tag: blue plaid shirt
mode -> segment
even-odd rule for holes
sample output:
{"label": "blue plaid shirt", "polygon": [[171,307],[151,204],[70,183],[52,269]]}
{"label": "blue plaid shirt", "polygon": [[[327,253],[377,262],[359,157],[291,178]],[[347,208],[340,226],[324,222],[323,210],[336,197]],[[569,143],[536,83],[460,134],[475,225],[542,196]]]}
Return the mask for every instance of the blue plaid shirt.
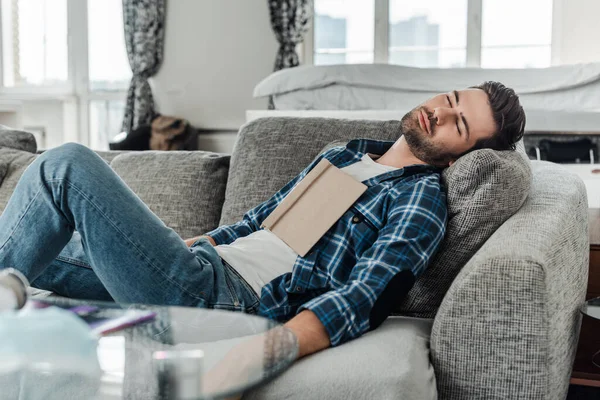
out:
{"label": "blue plaid shirt", "polygon": [[[262,288],[259,314],[268,318],[283,322],[288,320],[304,309],[312,310],[327,329],[332,347],[341,344],[376,328],[391,313],[392,305],[386,304],[384,315],[374,322],[375,304],[397,302],[408,292],[415,278],[422,274],[443,239],[447,218],[446,195],[441,181],[439,169],[425,165],[413,165],[375,176],[363,182],[369,188],[313,247],[304,257],[298,256],[292,271],[276,278]],[[241,221],[229,226],[222,226],[208,233],[218,244],[228,244],[259,229],[261,224],[301,179],[324,157],[339,168],[358,162],[365,153],[383,155],[394,143],[360,139],[349,141],[346,146],[335,147],[318,156],[310,165],[268,200],[247,212]],[[401,286],[403,290],[389,290],[395,277],[408,277],[411,284]],[[380,297],[387,301],[376,302]],[[384,296],[386,287],[390,293]]]}

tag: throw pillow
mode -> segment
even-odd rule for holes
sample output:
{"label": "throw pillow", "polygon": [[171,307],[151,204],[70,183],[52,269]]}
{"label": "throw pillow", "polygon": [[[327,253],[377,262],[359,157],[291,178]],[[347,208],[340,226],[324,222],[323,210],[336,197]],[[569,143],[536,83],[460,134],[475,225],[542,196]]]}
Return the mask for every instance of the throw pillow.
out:
{"label": "throw pillow", "polygon": [[200,235],[217,227],[220,219],[222,205],[224,200],[230,156],[226,155],[200,151],[180,152],[145,151],[122,154],[112,159],[111,166],[124,181],[161,220],[185,239]]}
{"label": "throw pillow", "polygon": [[3,125],[0,125],[0,147],[6,147],[26,151],[30,153],[35,153],[37,150],[37,144],[34,135],[28,132],[23,131],[15,130]]}
{"label": "throw pillow", "polygon": [[[442,174],[443,181],[446,186],[448,210],[448,222],[445,238],[425,273],[417,280],[408,295],[397,308],[394,314],[430,318],[434,317],[446,293],[459,271],[495,231],[522,206],[529,193],[532,177],[529,160],[526,156],[522,140],[517,145],[517,151],[495,151],[487,149],[472,152],[461,158],[451,167],[445,169]],[[335,141],[324,147],[322,152],[337,146],[345,146],[345,141]]]}
{"label": "throw pillow", "polygon": [[434,317],[446,293],[460,270],[487,240],[503,223],[520,209],[529,194],[532,178],[530,163],[519,146],[517,151],[496,151],[485,149],[472,152],[459,159],[456,163],[443,171],[443,180],[447,188],[448,220],[446,235],[440,247],[426,271],[417,280],[407,296],[396,309],[396,314],[430,318]]}

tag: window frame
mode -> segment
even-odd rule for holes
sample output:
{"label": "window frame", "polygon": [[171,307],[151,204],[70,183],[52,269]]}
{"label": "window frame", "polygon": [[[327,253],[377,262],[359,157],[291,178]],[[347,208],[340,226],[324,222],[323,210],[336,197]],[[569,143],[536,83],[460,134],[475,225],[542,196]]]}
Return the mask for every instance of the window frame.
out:
{"label": "window frame", "polygon": [[[482,16],[483,0],[467,0],[467,16],[466,67],[481,67],[482,41]],[[374,16],[375,20],[374,43],[374,63],[378,63],[389,64],[389,0],[374,0]],[[555,65],[559,64],[558,53],[557,49],[560,47],[560,38],[561,30],[559,17],[565,0],[553,0],[552,11],[551,56],[551,65]],[[311,24],[303,42],[299,47],[300,58],[302,63],[308,65],[314,65],[314,24]],[[314,1],[313,4],[313,16],[314,14]]]}
{"label": "window frame", "polygon": [[127,89],[119,90],[90,90],[88,32],[88,0],[67,0],[67,18],[68,74],[66,84],[54,85],[34,85],[10,87],[5,87],[3,80],[4,76],[3,71],[4,66],[3,53],[3,42],[1,25],[2,7],[0,7],[0,100],[7,99],[13,100],[30,101],[59,100],[64,102],[63,124],[64,128],[64,139],[73,140],[88,146],[91,142],[90,111],[91,101],[125,100],[127,95]]}

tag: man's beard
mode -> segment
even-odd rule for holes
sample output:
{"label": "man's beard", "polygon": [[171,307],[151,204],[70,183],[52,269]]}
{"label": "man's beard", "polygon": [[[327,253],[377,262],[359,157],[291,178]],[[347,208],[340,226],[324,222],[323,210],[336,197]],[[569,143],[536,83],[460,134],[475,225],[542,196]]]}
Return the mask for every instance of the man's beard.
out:
{"label": "man's beard", "polygon": [[[403,116],[401,120],[401,129],[407,143],[413,155],[422,161],[428,164],[440,167],[447,167],[451,161],[456,160],[458,156],[447,151],[433,141],[432,139],[435,135],[436,126],[433,114],[429,112],[424,108],[419,106]],[[431,137],[426,131],[422,130],[419,124],[419,113],[421,109],[426,113],[430,121],[431,133]]]}

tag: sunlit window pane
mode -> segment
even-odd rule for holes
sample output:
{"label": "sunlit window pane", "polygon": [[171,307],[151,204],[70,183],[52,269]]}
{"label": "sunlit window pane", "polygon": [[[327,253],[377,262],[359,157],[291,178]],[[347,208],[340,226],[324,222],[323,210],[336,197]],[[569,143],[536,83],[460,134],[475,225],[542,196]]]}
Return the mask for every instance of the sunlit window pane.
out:
{"label": "sunlit window pane", "polygon": [[4,66],[3,71],[4,85],[9,87],[39,85],[57,85],[64,84],[68,79],[67,4],[67,0],[2,0],[2,37]]}
{"label": "sunlit window pane", "polygon": [[[88,14],[89,68],[90,90],[127,90],[132,75],[127,56],[124,38],[122,8],[122,0],[88,0]],[[105,22],[110,20],[110,26]]]}
{"label": "sunlit window pane", "polygon": [[419,67],[464,67],[466,63],[466,34],[467,0],[390,0],[389,21],[389,63]]}
{"label": "sunlit window pane", "polygon": [[108,150],[108,144],[115,136],[121,132],[121,125],[123,120],[125,105],[124,101],[112,100],[95,100],[90,102],[90,147],[96,150]]}
{"label": "sunlit window pane", "polygon": [[552,0],[483,0],[482,37],[482,67],[493,68],[549,67],[551,62],[552,20]]}
{"label": "sunlit window pane", "polygon": [[315,0],[314,33],[314,64],[372,63],[374,59],[374,0]]}

